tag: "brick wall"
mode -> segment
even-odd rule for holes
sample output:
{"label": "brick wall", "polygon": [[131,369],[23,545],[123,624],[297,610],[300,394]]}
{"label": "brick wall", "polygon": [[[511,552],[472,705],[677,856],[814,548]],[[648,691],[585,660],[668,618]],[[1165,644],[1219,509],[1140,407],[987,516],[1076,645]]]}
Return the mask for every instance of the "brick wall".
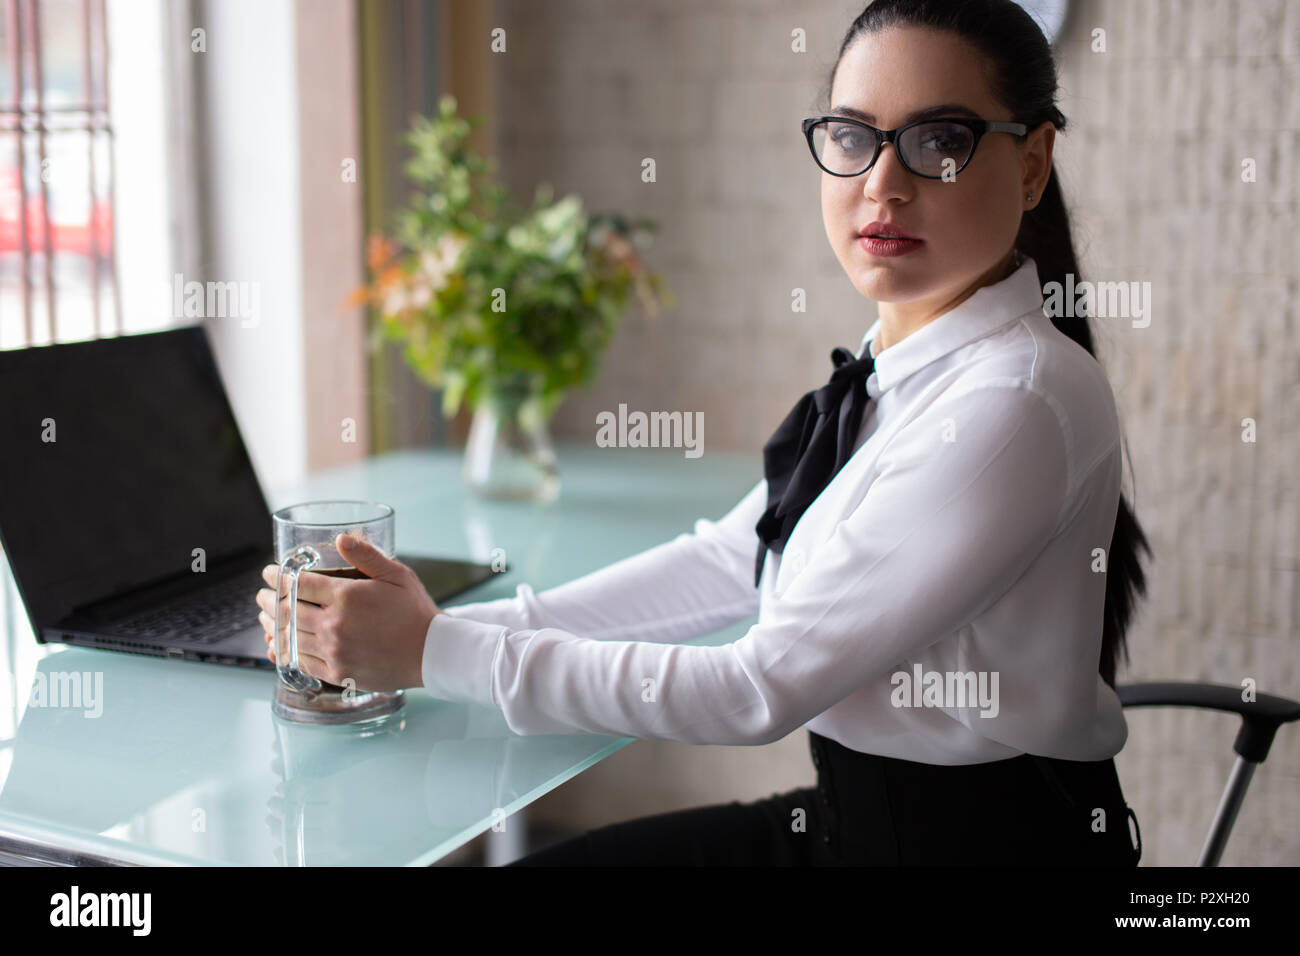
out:
{"label": "brick wall", "polygon": [[[1076,0],[1059,46],[1063,109],[1071,123],[1057,146],[1057,164],[1073,214],[1084,279],[1151,282],[1153,319],[1146,329],[1118,319],[1093,322],[1098,351],[1117,395],[1136,488],[1136,508],[1157,556],[1148,567],[1150,594],[1130,632],[1132,666],[1120,679],[1256,680],[1261,690],[1300,697],[1297,577],[1300,525],[1297,306],[1300,253],[1296,157],[1300,123],[1300,0]],[[496,0],[495,23],[507,28],[508,52],[494,60],[500,158],[506,183],[525,201],[540,180],[582,195],[588,207],[651,216],[662,225],[653,259],[677,295],[677,309],[653,319],[634,311],[606,356],[599,383],[569,397],[555,419],[558,434],[593,435],[596,411],[617,408],[704,411],[709,444],[755,454],[798,396],[825,379],[832,345],[855,347],[876,313],[842,273],[822,231],[818,177],[797,126],[817,106],[843,32],[862,6],[856,2],[642,0],[636,4],[589,0]],[[533,814],[587,826],[708,802],[756,798],[814,781],[804,731],[765,748],[731,748],[641,741],[534,805]],[[1193,863],[1232,763],[1235,718],[1180,710],[1129,713],[1130,739],[1117,761],[1127,796],[1142,821],[1145,865]],[[1241,865],[1300,864],[1300,727],[1285,728],[1252,786],[1223,862]],[[641,159],[656,159],[657,183],[641,183]],[[807,290],[807,313],[790,311],[793,288]],[[794,28],[806,30],[807,53],[790,52]],[[1241,181],[1244,158],[1255,159],[1256,182]],[[1241,441],[1244,418],[1256,421],[1256,442]],[[1106,52],[1092,50],[1096,28],[1105,30]]]}
{"label": "brick wall", "polygon": [[[1300,425],[1297,291],[1300,278],[1300,197],[1295,180],[1300,118],[1300,4],[1291,0],[1186,0],[1136,3],[1093,0],[1077,5],[1061,55],[1063,107],[1073,126],[1062,141],[1059,166],[1073,208],[1084,270],[1092,277],[1151,281],[1154,306],[1148,329],[1112,320],[1097,331],[1100,355],[1117,394],[1136,483],[1137,511],[1153,543],[1149,598],[1131,635],[1132,663],[1124,678],[1199,680],[1235,685],[1250,677],[1263,690],[1300,698],[1300,589],[1296,588],[1300,534]],[[1231,767],[1237,719],[1198,711],[1129,711],[1130,741],[1117,760],[1121,779],[1143,825],[1146,863],[1193,864]],[[1250,790],[1222,862],[1234,865],[1296,865],[1300,854],[1300,727],[1284,728]],[[1105,28],[1107,52],[1092,52],[1091,33]],[[1246,417],[1256,422],[1256,442],[1241,440]],[[1243,182],[1244,159],[1255,160],[1256,182]]]}

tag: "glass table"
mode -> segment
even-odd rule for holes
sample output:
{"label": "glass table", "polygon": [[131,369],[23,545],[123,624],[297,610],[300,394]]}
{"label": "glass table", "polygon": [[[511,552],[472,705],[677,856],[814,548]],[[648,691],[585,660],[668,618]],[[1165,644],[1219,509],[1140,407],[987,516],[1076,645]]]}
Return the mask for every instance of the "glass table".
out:
{"label": "glass table", "polygon": [[[402,714],[372,729],[288,725],[271,714],[274,672],[35,642],[5,561],[0,569],[0,857],[10,862],[171,865],[428,865],[502,823],[532,802],[630,743],[632,739],[584,734],[521,736],[510,731],[498,709],[436,700],[421,689],[408,690]],[[698,517],[719,518],[762,476],[759,456],[720,453],[689,460],[680,448],[599,448],[590,443],[557,445],[563,490],[552,504],[482,501],[468,496],[460,476],[460,450],[405,450],[322,472],[271,496],[271,509],[297,501],[333,497],[379,499],[396,507],[398,548],[405,553],[466,558],[488,563],[503,552],[510,569],[446,604],[510,597],[523,580],[539,592],[689,531]],[[86,694],[87,707],[46,707],[31,689],[57,682]],[[697,640],[709,644],[733,642],[751,627],[753,619]]]}

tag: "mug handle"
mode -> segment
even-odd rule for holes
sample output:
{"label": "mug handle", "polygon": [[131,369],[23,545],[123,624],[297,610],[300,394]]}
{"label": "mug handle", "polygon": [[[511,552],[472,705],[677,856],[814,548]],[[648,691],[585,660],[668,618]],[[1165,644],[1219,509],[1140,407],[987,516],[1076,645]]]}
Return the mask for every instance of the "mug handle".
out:
{"label": "mug handle", "polygon": [[[298,583],[299,573],[315,566],[320,559],[319,552],[307,545],[302,545],[287,555],[279,565],[276,590],[277,596],[275,630],[277,645],[276,658],[279,678],[286,686],[309,697],[319,693],[323,685],[318,679],[300,670],[298,656],[297,623]],[[281,592],[281,583],[288,574],[288,630],[287,647],[282,646],[281,633],[284,603],[278,599]]]}

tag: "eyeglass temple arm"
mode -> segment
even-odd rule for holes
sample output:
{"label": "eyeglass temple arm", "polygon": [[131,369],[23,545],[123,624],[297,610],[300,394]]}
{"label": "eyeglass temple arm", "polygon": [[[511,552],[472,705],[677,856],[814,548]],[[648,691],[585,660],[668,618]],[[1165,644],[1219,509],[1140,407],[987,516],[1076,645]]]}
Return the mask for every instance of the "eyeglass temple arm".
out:
{"label": "eyeglass temple arm", "polygon": [[1028,130],[1027,124],[1015,122],[991,121],[986,121],[986,131],[995,132],[1006,132],[1018,135],[1025,135]]}

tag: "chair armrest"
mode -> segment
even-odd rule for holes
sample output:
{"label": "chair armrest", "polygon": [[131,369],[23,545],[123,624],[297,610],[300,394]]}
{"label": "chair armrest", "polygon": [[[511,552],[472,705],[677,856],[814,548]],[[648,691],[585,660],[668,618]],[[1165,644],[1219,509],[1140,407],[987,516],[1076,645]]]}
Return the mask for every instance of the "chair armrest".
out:
{"label": "chair armrest", "polygon": [[1300,702],[1259,692],[1253,700],[1243,700],[1241,687],[1191,682],[1150,682],[1116,686],[1116,690],[1123,707],[1163,706],[1192,707],[1234,713],[1242,717],[1243,723],[1234,743],[1234,749],[1239,756],[1257,763],[1264,762],[1279,725],[1300,719]]}

